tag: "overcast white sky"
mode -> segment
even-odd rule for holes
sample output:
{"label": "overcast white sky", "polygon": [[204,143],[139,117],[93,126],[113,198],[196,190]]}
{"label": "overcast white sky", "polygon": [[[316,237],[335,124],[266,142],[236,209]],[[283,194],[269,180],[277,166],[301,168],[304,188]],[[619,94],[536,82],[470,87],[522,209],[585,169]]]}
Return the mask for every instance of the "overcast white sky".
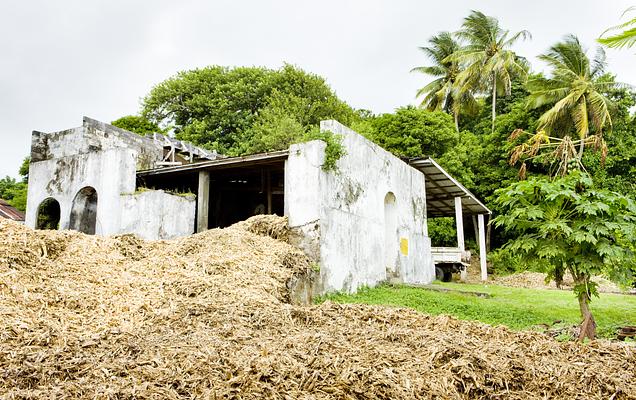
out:
{"label": "overcast white sky", "polygon": [[[0,176],[16,176],[20,161],[29,153],[31,130],[54,131],[79,126],[84,115],[106,122],[138,111],[140,99],[157,83],[179,71],[213,64],[278,67],[287,62],[323,76],[340,97],[354,107],[369,109],[376,113],[391,112],[394,108],[415,102],[414,95],[425,79],[408,71],[427,62],[417,47],[426,44],[429,37],[442,30],[456,30],[472,8],[498,17],[504,27],[513,30],[529,29],[534,39],[516,46],[517,52],[531,60],[535,69],[541,69],[535,57],[567,33],[575,33],[589,47],[594,46],[594,39],[608,27],[617,24],[623,11],[636,4],[636,0],[481,0],[426,1],[422,0],[322,0],[318,1],[284,0],[225,1],[105,0],[10,1],[0,0]],[[608,51],[610,68],[621,81],[636,84],[636,50]]]}

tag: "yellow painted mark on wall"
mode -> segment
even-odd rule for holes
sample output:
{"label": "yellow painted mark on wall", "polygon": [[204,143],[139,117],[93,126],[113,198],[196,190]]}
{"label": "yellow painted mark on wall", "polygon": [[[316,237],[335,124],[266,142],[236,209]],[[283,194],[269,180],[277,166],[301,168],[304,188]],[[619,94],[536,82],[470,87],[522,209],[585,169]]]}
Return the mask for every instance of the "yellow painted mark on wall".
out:
{"label": "yellow painted mark on wall", "polygon": [[408,256],[408,250],[409,252],[408,245],[408,239],[406,238],[400,238],[400,250],[402,255],[407,256]]}

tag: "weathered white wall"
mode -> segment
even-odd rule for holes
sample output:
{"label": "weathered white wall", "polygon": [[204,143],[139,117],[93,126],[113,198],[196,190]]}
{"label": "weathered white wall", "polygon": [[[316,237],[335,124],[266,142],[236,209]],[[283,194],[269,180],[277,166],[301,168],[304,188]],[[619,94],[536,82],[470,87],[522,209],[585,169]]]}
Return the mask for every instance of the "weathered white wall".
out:
{"label": "weathered white wall", "polygon": [[121,212],[121,233],[134,233],[146,240],[170,239],[189,235],[194,232],[196,197],[192,195],[183,196],[170,194],[160,190],[150,190],[137,193],[122,195]]}
{"label": "weathered white wall", "polygon": [[153,140],[89,118],[84,117],[82,126],[58,132],[45,133],[36,131],[32,133],[31,156],[31,162],[36,162],[75,156],[79,154],[83,154],[99,152],[117,148],[125,149],[134,151],[137,169],[153,168],[155,162],[161,160],[163,156],[163,147]]}
{"label": "weathered white wall", "polygon": [[96,234],[103,235],[118,233],[120,224],[120,193],[133,193],[135,189],[136,170],[135,166],[136,160],[134,151],[122,148],[118,148],[98,152],[70,155],[58,158],[34,162],[30,163],[26,218],[26,225],[35,229],[38,207],[45,199],[51,197],[59,202],[61,211],[60,229],[68,229],[71,210],[73,201],[78,192],[83,188],[89,186],[96,190],[98,199],[97,203]]}
{"label": "weathered white wall", "polygon": [[47,198],[54,198],[60,205],[60,229],[69,229],[70,215],[75,196],[83,187],[91,186],[97,193],[97,210],[95,234],[108,235],[122,233],[137,233],[148,238],[166,238],[191,234],[194,226],[194,200],[159,192],[147,192],[139,196],[135,195],[137,169],[151,166],[163,158],[163,148],[153,141],[97,121],[85,118],[83,126],[59,132],[48,133],[34,132],[32,138],[32,160],[30,164],[26,219],[26,225],[36,228],[38,206]]}
{"label": "weathered white wall", "polygon": [[[434,269],[431,257],[430,240],[426,233],[425,176],[388,152],[351,130],[335,121],[323,121],[320,128],[343,136],[343,145],[348,153],[338,161],[338,172],[324,172],[321,167],[324,159],[324,143],[315,141],[292,146],[286,166],[285,189],[286,214],[289,219],[290,227],[303,231],[311,230],[313,226],[319,225],[319,258],[323,291],[353,291],[364,285],[373,286],[392,277],[407,283],[428,283],[434,279]],[[392,235],[394,254],[386,255],[384,200],[388,192],[394,193],[397,218],[395,231]],[[387,271],[386,257],[395,259],[394,270]],[[403,239],[408,245],[408,252],[401,254],[400,243]]]}

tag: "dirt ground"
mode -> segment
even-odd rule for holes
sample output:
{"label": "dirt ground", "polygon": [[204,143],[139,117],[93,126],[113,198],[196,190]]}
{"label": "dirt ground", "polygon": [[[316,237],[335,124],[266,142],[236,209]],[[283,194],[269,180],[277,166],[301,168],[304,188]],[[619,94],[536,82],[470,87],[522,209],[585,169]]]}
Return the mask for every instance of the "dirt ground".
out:
{"label": "dirt ground", "polygon": [[92,398],[97,399],[191,399],[195,398],[294,399],[533,399],[636,399],[636,350],[627,344],[596,341],[587,344],[559,342],[536,332],[513,332],[505,328],[457,320],[446,316],[431,317],[412,310],[362,305],[325,304],[309,306],[291,304],[288,283],[309,272],[311,265],[302,253],[285,242],[285,219],[262,216],[226,229],[217,229],[174,241],[147,242],[130,235],[105,238],[74,233],[34,231],[12,222],[0,221],[0,399]]}

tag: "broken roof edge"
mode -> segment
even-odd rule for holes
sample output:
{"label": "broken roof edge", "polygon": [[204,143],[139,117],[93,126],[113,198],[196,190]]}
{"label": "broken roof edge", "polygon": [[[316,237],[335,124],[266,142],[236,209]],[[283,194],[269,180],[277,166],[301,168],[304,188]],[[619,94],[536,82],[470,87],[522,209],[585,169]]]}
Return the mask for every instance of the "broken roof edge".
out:
{"label": "broken roof edge", "polygon": [[32,134],[38,134],[49,135],[62,133],[82,128],[90,127],[98,129],[103,132],[108,133],[116,132],[123,135],[128,136],[135,139],[140,138],[146,141],[152,142],[152,139],[148,137],[115,126],[83,115],[82,120],[82,125],[57,131],[48,131],[48,132],[37,130],[32,130]]}
{"label": "broken roof edge", "polygon": [[[473,201],[484,211],[480,214],[492,214],[492,211],[487,207],[471,192],[467,189],[458,181],[453,177],[442,167],[435,160],[430,157],[417,157],[408,159],[408,164],[412,166],[417,169],[418,166],[432,166],[445,176],[448,180],[463,192],[465,196]],[[422,171],[427,179],[430,179],[428,175]]]}
{"label": "broken roof edge", "polygon": [[143,135],[106,123],[84,116],[83,117],[83,128],[88,126],[96,128],[104,132],[116,132],[129,137],[134,140],[140,138],[141,140],[153,145],[158,144],[163,147],[171,147],[191,153],[201,158],[206,158],[211,160],[220,157],[224,157],[216,152],[215,150],[208,150],[193,144],[189,142],[176,139],[168,135],[158,132],[154,132],[151,134]]}
{"label": "broken roof edge", "polygon": [[137,171],[138,176],[158,175],[163,174],[202,170],[222,166],[230,166],[238,164],[245,164],[272,161],[286,160],[289,154],[289,149],[284,150],[258,153],[248,155],[220,158],[207,161],[201,161],[193,163],[175,166],[169,166]]}

